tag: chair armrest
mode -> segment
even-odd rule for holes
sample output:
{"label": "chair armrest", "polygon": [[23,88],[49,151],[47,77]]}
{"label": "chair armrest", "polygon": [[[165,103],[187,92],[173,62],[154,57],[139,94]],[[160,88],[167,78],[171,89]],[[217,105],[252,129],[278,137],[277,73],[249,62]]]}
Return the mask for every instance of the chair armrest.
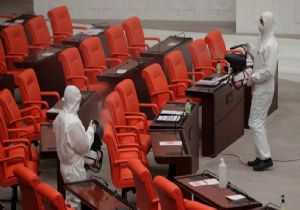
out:
{"label": "chair armrest", "polygon": [[140,116],[144,118],[146,121],[147,119],[147,115],[146,117],[145,113],[141,112],[125,112],[125,115],[132,116],[132,115],[135,116]]}
{"label": "chair armrest", "polygon": [[108,69],[107,68],[107,67],[103,65],[99,66],[87,66],[86,65],[85,70],[91,70],[89,69],[94,70],[92,69],[100,70],[102,72]]}
{"label": "chair armrest", "polygon": [[119,56],[127,56],[129,58],[133,57],[130,55],[132,54],[126,53],[111,53],[111,57],[114,57],[112,58]]}
{"label": "chair armrest", "polygon": [[188,83],[190,87],[193,83],[192,80],[188,79],[176,79],[171,81],[172,85],[174,82],[175,84],[178,83]]}
{"label": "chair armrest", "polygon": [[35,111],[39,112],[40,116],[40,120],[42,120],[43,116],[41,110],[38,106],[30,106],[22,109],[20,109],[20,112],[21,114],[35,110]]}
{"label": "chair armrest", "polygon": [[126,121],[134,120],[138,120],[143,122],[144,126],[143,132],[145,135],[148,131],[148,127],[147,120],[142,116],[137,116],[132,115],[128,116],[125,116]]}
{"label": "chair armrest", "polygon": [[85,84],[88,88],[89,90],[89,82],[87,77],[85,76],[68,76],[67,78],[66,76],[66,81],[70,81],[71,79],[71,83],[72,85],[72,80],[77,80],[75,79],[79,80],[83,80]]}
{"label": "chair armrest", "polygon": [[86,30],[89,28],[86,26],[84,26],[72,25],[73,30],[74,29]]}
{"label": "chair armrest", "polygon": [[177,88],[178,88],[182,87],[185,91],[187,88],[187,86],[183,83],[178,83],[174,84],[169,84],[168,86],[172,91],[176,93],[177,94],[172,93],[174,94],[174,99],[176,99],[176,96],[180,96],[183,94],[178,94],[177,92]]}
{"label": "chair armrest", "polygon": [[139,103],[139,106],[142,107],[148,107],[153,109],[153,112],[158,113],[159,111],[157,104],[151,103]]}
{"label": "chair armrest", "polygon": [[[137,44],[133,43],[128,47],[137,47],[144,48],[148,49],[149,47],[149,45],[147,44],[139,44],[135,43]],[[143,48],[143,50],[144,50],[144,49]]]}
{"label": "chair armrest", "polygon": [[164,91],[160,91],[152,93],[149,94],[152,96],[156,96],[162,94],[168,94],[166,93],[170,94],[171,99],[174,100],[175,98],[174,93],[170,90],[166,90]]}
{"label": "chair armrest", "polygon": [[5,166],[2,166],[3,170],[4,179],[9,178],[10,178],[12,177],[8,177],[7,171],[6,169],[6,165],[11,165],[10,162],[14,161],[14,165],[15,164],[19,163],[17,164],[23,163],[25,167],[26,165],[27,167],[27,163],[24,157],[20,156],[11,156],[13,157],[0,158],[0,165],[4,164],[3,165]]}
{"label": "chair armrest", "polygon": [[193,68],[195,69],[193,70],[201,70],[205,69],[210,70],[215,72],[216,70],[216,68],[215,67],[203,66],[198,66]]}
{"label": "chair armrest", "polygon": [[115,65],[117,65],[121,63],[123,61],[121,59],[115,58],[106,58],[105,61],[111,63],[111,64],[115,63]]}
{"label": "chair armrest", "polygon": [[45,101],[24,101],[23,104],[26,105],[39,104],[43,106],[44,104],[45,108],[45,109],[49,109],[49,106],[47,102]]}
{"label": "chair armrest", "polygon": [[160,202],[159,198],[154,198],[156,199],[152,199],[151,202],[152,204],[159,203]]}
{"label": "chair armrest", "polygon": [[57,98],[57,101],[60,100],[60,96],[58,92],[54,91],[42,91],[40,92],[42,96],[52,96]]}
{"label": "chair armrest", "polygon": [[25,56],[26,58],[27,54],[22,54],[24,53],[20,54],[10,54],[5,56],[6,59],[10,59],[16,61],[22,61],[24,58]]}
{"label": "chair armrest", "polygon": [[21,128],[11,128],[7,129],[7,130],[9,134],[12,133],[25,133],[28,138],[29,134],[29,131],[27,129]]}
{"label": "chair armrest", "polygon": [[16,138],[18,139],[13,139],[3,140],[2,142],[4,145],[11,146],[12,143],[15,146],[23,145],[24,146],[25,144],[28,149],[29,150],[25,152],[28,152],[28,155],[30,159],[31,160],[33,156],[32,157],[31,145],[30,141],[28,139],[22,138]]}
{"label": "chair armrest", "polygon": [[23,117],[22,117],[18,119],[13,120],[9,122],[9,125],[14,124],[16,124],[18,122],[22,122],[26,120],[29,120],[34,127],[34,130],[37,132],[39,132],[39,129],[35,120],[33,116],[25,116]]}
{"label": "chair armrest", "polygon": [[[119,140],[119,137],[130,137],[130,136],[134,138],[134,142],[138,144],[139,146],[140,144],[140,142],[138,137],[136,136],[139,135],[139,134],[128,132],[124,132],[126,133],[117,133],[116,135]],[[127,143],[126,144],[127,146]]]}
{"label": "chair armrest", "polygon": [[44,48],[42,46],[30,45],[28,45],[28,48],[31,49],[37,50],[41,50]]}
{"label": "chair armrest", "polygon": [[56,34],[55,32],[53,36],[55,37],[56,36],[60,36],[64,38],[67,38],[72,36],[72,34],[70,33],[56,32]]}
{"label": "chair armrest", "polygon": [[160,38],[158,37],[144,37],[145,40],[151,40],[155,41],[160,42]]}

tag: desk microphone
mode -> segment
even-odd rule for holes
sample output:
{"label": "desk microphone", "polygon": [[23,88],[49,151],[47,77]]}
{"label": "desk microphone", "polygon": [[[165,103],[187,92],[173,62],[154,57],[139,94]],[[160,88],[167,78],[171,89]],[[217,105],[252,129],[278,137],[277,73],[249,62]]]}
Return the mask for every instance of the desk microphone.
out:
{"label": "desk microphone", "polygon": [[[170,37],[177,38],[185,38],[185,32],[183,31],[175,35],[174,35]],[[180,36],[183,35],[183,37]]]}
{"label": "desk microphone", "polygon": [[103,21],[105,22],[95,23],[97,24],[93,24],[91,25],[95,28],[97,28],[104,29],[102,28],[106,29],[110,27],[110,26],[108,21]]}

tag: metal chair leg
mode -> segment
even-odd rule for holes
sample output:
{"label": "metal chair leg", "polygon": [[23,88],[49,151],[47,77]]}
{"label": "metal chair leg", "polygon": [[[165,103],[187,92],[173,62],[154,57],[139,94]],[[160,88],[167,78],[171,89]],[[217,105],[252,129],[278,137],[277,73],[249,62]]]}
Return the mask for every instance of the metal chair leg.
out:
{"label": "metal chair leg", "polygon": [[17,185],[15,185],[11,187],[12,189],[11,205],[11,210],[16,210],[16,204],[18,200],[17,189]]}

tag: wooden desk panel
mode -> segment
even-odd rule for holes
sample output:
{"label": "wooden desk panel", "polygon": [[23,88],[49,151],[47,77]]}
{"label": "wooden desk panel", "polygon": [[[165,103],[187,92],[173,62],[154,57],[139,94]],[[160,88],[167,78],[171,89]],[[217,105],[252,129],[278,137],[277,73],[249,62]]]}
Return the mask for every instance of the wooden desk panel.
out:
{"label": "wooden desk panel", "polygon": [[[194,194],[200,201],[218,209],[219,210],[246,210],[251,209],[262,206],[262,204],[254,199],[250,197],[245,193],[233,185],[232,184],[228,184],[227,188],[221,188],[217,185],[210,185],[195,187],[191,186],[188,182],[202,180],[210,178],[214,178],[218,179],[219,178],[208,173],[205,172],[201,174],[193,174],[179,177],[175,177],[175,183],[184,191]],[[231,195],[235,195],[237,194],[243,194],[246,198],[239,201],[231,201],[224,196]]]}
{"label": "wooden desk panel", "polygon": [[[60,95],[62,97],[64,93],[64,90],[66,86],[65,78],[63,70],[58,60],[58,54],[67,47],[64,46],[57,46],[53,47],[50,47],[36,53],[32,54],[21,61],[14,62],[14,65],[18,68],[30,68],[34,69],[37,78],[39,83],[40,89],[43,91],[57,91]],[[53,104],[53,100],[49,105]]]}
{"label": "wooden desk panel", "polygon": [[195,97],[202,98],[202,156],[215,156],[239,138],[244,132],[244,89],[242,88],[239,90],[234,90],[227,84],[221,84],[215,87],[199,86],[193,86],[186,90],[186,94],[190,96]]}
{"label": "wooden desk panel", "polygon": [[156,63],[159,63],[164,71],[166,77],[169,83],[169,81],[170,81],[168,72],[166,68],[165,69],[164,58],[169,52],[176,50],[180,50],[182,53],[184,57],[187,67],[189,71],[192,71],[192,63],[190,55],[189,57],[188,48],[189,44],[193,41],[192,38],[179,37],[175,36],[171,36],[166,39],[162,41],[148,49],[142,52],[141,51],[141,56],[144,57],[150,57],[154,58]]}
{"label": "wooden desk panel", "polygon": [[71,192],[79,198],[83,204],[84,204],[88,207],[93,210],[115,210],[120,208],[120,209],[124,210],[128,209],[129,210],[136,210],[136,207],[131,204],[126,200],[120,196],[116,194],[111,190],[98,181],[94,179],[93,179],[89,181],[88,180],[79,182],[69,183],[65,185],[66,189]]}
{"label": "wooden desk panel", "polygon": [[[176,130],[182,130],[184,135],[186,144],[189,148],[190,154],[192,157],[192,172],[196,172],[198,170],[199,164],[199,111],[199,107],[196,103],[192,103],[192,111],[190,115],[187,115],[182,118],[179,123],[168,123],[164,122],[162,123],[156,122],[154,121],[150,126],[150,131],[163,130],[163,129],[168,130],[172,129],[175,133]],[[185,107],[185,103],[168,102],[164,108],[163,109],[169,110],[184,111]]]}

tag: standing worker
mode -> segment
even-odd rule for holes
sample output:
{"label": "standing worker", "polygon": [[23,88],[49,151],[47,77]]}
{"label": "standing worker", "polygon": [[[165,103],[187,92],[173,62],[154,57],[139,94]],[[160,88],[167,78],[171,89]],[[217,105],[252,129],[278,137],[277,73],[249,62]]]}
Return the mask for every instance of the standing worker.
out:
{"label": "standing worker", "polygon": [[[86,171],[84,167],[84,154],[90,151],[91,146],[94,140],[94,135],[96,126],[91,122],[86,132],[81,121],[77,115],[80,106],[81,98],[81,94],[78,88],[74,86],[67,86],[64,93],[64,97],[63,102],[64,102],[63,109],[59,114],[54,121],[53,126],[54,131],[56,139],[57,151],[58,156],[60,161],[60,171],[62,176],[65,183],[83,180],[87,178]],[[66,200],[70,203],[73,208],[80,209],[80,200],[68,191],[66,193]]]}
{"label": "standing worker", "polygon": [[253,72],[249,77],[247,86],[252,86],[252,100],[249,119],[248,123],[254,140],[256,151],[256,159],[248,162],[248,166],[252,166],[254,171],[262,171],[273,166],[270,149],[267,139],[267,133],[266,126],[267,114],[273,98],[274,92],[274,76],[276,72],[278,61],[278,44],[273,32],[274,20],[272,12],[265,12],[260,16],[258,29],[260,34],[258,40],[257,47],[252,49],[249,43],[246,47],[254,57],[254,63]]}

